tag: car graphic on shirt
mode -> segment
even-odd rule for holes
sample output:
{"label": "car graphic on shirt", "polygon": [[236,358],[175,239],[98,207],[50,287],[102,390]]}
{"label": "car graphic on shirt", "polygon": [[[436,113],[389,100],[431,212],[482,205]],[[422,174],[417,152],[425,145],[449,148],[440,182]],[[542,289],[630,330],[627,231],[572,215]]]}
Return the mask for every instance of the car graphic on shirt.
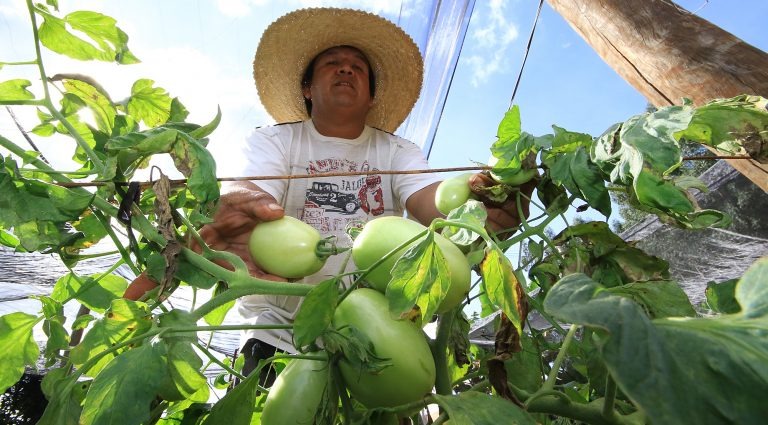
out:
{"label": "car graphic on shirt", "polygon": [[355,194],[340,192],[337,184],[322,182],[313,182],[312,187],[306,190],[306,200],[321,206],[331,206],[342,210],[348,213],[352,213],[360,208],[360,199]]}

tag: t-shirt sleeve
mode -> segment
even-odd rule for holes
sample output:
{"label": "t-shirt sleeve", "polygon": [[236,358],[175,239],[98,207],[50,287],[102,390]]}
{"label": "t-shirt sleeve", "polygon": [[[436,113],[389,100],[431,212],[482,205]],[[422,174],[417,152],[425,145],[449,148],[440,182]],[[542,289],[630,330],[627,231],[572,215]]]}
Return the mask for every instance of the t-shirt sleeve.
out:
{"label": "t-shirt sleeve", "polygon": [[[240,176],[263,176],[286,175],[290,174],[289,149],[285,142],[286,138],[280,137],[280,131],[275,127],[256,128],[251,135],[247,138],[241,150],[245,164]],[[254,183],[269,193],[279,202],[283,202],[283,198],[287,185],[287,179],[275,179],[273,180],[254,180]]]}
{"label": "t-shirt sleeve", "polygon": [[[411,170],[428,169],[430,168],[422,150],[414,143],[401,138],[395,138],[395,148],[392,163],[392,170]],[[441,180],[437,174],[429,173],[421,173],[417,174],[403,174],[395,175],[392,180],[393,192],[397,197],[402,209],[404,210],[406,201],[412,194],[425,187]]]}

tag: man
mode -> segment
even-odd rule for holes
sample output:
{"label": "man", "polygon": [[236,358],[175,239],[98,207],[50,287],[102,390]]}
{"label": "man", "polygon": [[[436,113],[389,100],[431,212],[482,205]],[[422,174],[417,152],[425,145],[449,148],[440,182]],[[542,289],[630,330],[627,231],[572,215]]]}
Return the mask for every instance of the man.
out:
{"label": "man", "polygon": [[[257,129],[247,140],[243,150],[248,165],[238,175],[305,175],[346,172],[426,169],[428,165],[421,150],[413,143],[392,134],[407,116],[418,98],[422,81],[423,67],[420,52],[409,36],[394,24],[378,16],[356,10],[325,8],[298,10],[281,17],[267,28],[259,42],[254,63],[254,77],[260,98],[267,111],[281,124]],[[214,222],[202,228],[200,234],[212,249],[233,252],[243,258],[254,276],[276,280],[286,279],[266,274],[252,262],[248,248],[249,233],[258,223],[292,215],[317,228],[323,236],[335,236],[340,242],[347,238],[344,231],[350,222],[369,220],[381,215],[401,215],[406,211],[410,217],[426,225],[441,215],[435,207],[434,196],[439,180],[435,174],[374,175],[366,175],[241,182],[224,187]],[[253,295],[239,299],[238,310],[248,324],[283,324],[291,322],[300,304],[301,297]],[[290,331],[284,330],[251,330],[244,333],[247,375],[259,359],[271,356],[278,349],[294,353]],[[516,205],[511,204],[488,208],[488,226],[493,230],[509,229],[519,224]],[[320,272],[303,280],[315,284],[342,271],[341,256],[333,256]],[[469,183],[482,187],[489,181],[486,176],[477,173]]]}

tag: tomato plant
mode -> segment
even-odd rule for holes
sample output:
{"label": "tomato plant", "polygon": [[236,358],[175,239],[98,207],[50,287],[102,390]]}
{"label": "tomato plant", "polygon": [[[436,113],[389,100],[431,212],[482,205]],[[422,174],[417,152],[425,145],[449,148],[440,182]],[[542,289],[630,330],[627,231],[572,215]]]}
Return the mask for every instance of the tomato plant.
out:
{"label": "tomato plant", "polygon": [[287,278],[300,278],[314,274],[322,268],[327,257],[320,252],[323,242],[319,233],[315,228],[291,216],[285,216],[279,219],[260,223],[253,229],[249,241],[249,250],[256,265],[271,274]]}
{"label": "tomato plant", "polygon": [[[768,294],[765,290],[768,259],[760,259],[737,280],[712,285],[710,311],[698,313],[669,271],[669,264],[614,234],[604,220],[565,225],[557,235],[546,230],[567,210],[589,207],[607,217],[611,214],[610,190],[624,191],[633,204],[682,229],[726,227],[731,219],[720,211],[701,209],[689,192],[701,182],[668,177],[682,162],[680,145],[684,139],[764,162],[768,123],[767,99],[746,95],[695,106],[687,103],[638,114],[594,137],[555,126],[551,134],[533,135],[523,131],[517,106],[505,113],[492,146],[491,174],[500,184],[487,192],[495,200],[525,196],[514,186],[526,180],[538,185],[531,203],[542,214],[526,218],[506,241],[485,229],[486,209],[480,202],[464,198],[465,188],[454,180],[458,194],[435,199],[449,212],[426,227],[400,216],[370,220],[354,241],[351,254],[357,268],[314,285],[268,281],[252,277],[238,256],[203,246],[199,253],[183,246],[212,215],[219,197],[214,160],[205,147],[221,116],[203,125],[189,123],[184,105],[148,79],[137,80],[128,99],[118,102],[88,77],[65,73],[54,79],[44,74],[42,48],[76,58],[136,63],[124,33],[109,16],[83,11],[59,17],[53,0],[44,5],[28,3],[34,42],[34,59],[2,66],[32,66],[41,74],[32,80],[13,79],[0,82],[0,104],[33,109],[41,123],[17,139],[0,135],[0,192],[0,243],[16,251],[56,254],[69,269],[49,294],[33,297],[41,303],[38,313],[14,312],[0,317],[0,389],[5,390],[40,361],[49,368],[42,386],[49,402],[40,424],[77,423],[166,424],[177,423],[248,425],[297,415],[307,422],[360,425],[407,415],[427,405],[441,409],[437,422],[484,425],[503,423],[546,424],[569,422],[618,425],[672,423],[762,423],[768,414],[763,395],[768,391]],[[257,375],[241,376],[241,364],[220,359],[206,334],[244,329],[252,325],[221,325],[234,300],[257,293],[305,297],[292,326],[297,354],[270,389],[259,388]],[[104,239],[113,240],[122,264],[161,283],[144,303],[123,299],[126,280],[109,270],[88,276],[72,268],[78,261],[95,256],[90,247]],[[270,230],[267,247],[286,242],[307,242],[279,259],[303,258],[302,276],[317,266],[317,236],[292,223],[286,229]],[[26,138],[55,135],[69,142],[78,170],[58,170],[27,148]],[[494,336],[493,348],[469,341],[469,322],[464,313],[472,268],[478,275],[476,301]],[[156,155],[170,155],[187,184],[176,186],[162,172],[149,183],[135,182],[135,172]],[[182,309],[172,298],[179,287],[188,287],[201,302]],[[231,376],[242,381],[218,400],[209,389]],[[529,249],[526,261],[516,263],[506,254],[510,248]],[[437,315],[436,332],[428,337],[420,327]],[[78,303],[79,316],[70,322],[63,312]],[[210,364],[224,371],[215,381],[206,376]],[[42,347],[34,335],[46,335]],[[295,397],[312,403],[289,403]],[[218,265],[224,259],[234,270]],[[456,246],[467,247],[467,257]]]}

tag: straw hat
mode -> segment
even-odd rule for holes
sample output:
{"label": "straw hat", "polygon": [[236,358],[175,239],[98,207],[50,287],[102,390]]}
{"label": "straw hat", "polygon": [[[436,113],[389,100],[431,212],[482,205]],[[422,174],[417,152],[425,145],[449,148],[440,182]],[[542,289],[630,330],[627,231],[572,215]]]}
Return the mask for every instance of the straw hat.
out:
{"label": "straw hat", "polygon": [[301,89],[301,79],[307,66],[316,55],[331,47],[342,45],[350,45],[362,51],[370,62],[376,81],[374,104],[368,115],[366,124],[393,133],[409,114],[419,95],[422,83],[423,63],[418,47],[404,31],[388,20],[367,12],[349,9],[329,8],[309,8],[295,11],[280,17],[265,30],[258,45],[254,62],[254,77],[259,96],[268,113],[278,122],[300,121],[308,118]]}

